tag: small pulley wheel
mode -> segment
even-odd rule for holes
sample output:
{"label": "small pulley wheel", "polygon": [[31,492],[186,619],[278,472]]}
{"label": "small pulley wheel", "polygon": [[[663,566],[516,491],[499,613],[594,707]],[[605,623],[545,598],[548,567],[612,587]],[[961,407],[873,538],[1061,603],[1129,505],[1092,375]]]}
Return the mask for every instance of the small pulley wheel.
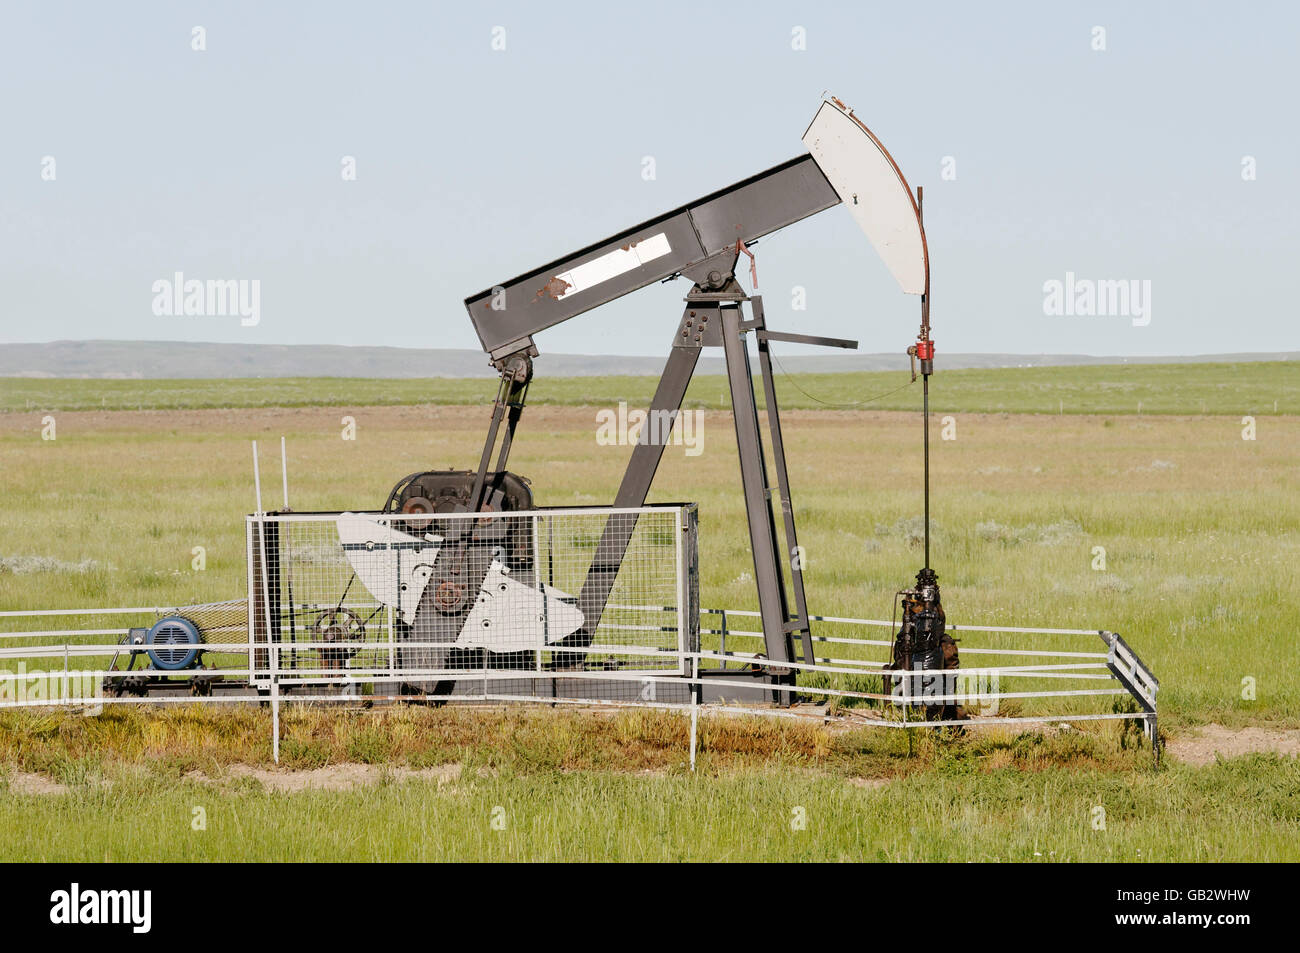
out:
{"label": "small pulley wheel", "polygon": [[364,640],[365,626],[359,615],[350,609],[340,607],[323,611],[311,626],[311,641],[329,643],[331,645],[316,648],[326,667],[342,667],[343,662],[355,655],[358,648],[346,645]]}

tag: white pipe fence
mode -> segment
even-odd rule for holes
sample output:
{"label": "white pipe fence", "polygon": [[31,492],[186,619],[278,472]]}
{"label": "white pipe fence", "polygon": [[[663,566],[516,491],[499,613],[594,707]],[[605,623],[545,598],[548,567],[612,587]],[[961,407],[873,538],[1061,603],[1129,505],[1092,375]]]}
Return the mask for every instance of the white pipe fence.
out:
{"label": "white pipe fence", "polygon": [[[702,649],[696,651],[599,644],[566,647],[565,652],[581,656],[668,657],[691,673],[647,671],[492,669],[488,652],[479,668],[376,665],[343,669],[320,667],[285,668],[283,654],[333,648],[334,642],[311,640],[295,644],[242,642],[216,644],[211,652],[248,657],[253,650],[269,648],[271,678],[268,687],[258,690],[250,681],[268,671],[247,666],[151,673],[146,677],[184,686],[202,680],[231,689],[204,694],[112,695],[111,685],[143,670],[71,668],[70,661],[128,655],[145,649],[116,642],[71,642],[68,635],[98,636],[101,629],[7,632],[5,637],[42,639],[43,644],[0,648],[0,709],[58,706],[90,708],[121,704],[197,704],[270,703],[277,760],[281,705],[290,704],[430,701],[395,691],[363,690],[374,683],[455,681],[456,695],[430,699],[439,701],[642,708],[690,713],[692,760],[696,751],[699,711],[823,719],[825,713],[748,705],[702,705],[698,700],[700,688],[735,689],[735,680],[710,677],[707,663],[763,664],[751,655]],[[799,695],[828,701],[885,703],[860,724],[890,728],[906,728],[1136,719],[1154,721],[1155,711],[1049,712],[1004,716],[996,714],[1003,701],[1097,697],[1137,698],[1102,662],[1072,662],[1003,665],[930,673],[937,684],[976,683],[975,690],[913,692],[919,678],[899,678],[900,691],[884,692],[815,684],[763,685],[787,700]],[[808,676],[881,676],[885,661],[871,659],[781,663]],[[998,686],[1002,679],[1059,678],[1109,682],[1111,687],[1021,691],[979,690],[979,684]],[[496,684],[523,680],[593,685],[593,691],[571,695],[495,691]],[[908,716],[908,710],[947,703],[975,706],[981,711],[968,719],[930,720]],[[688,688],[687,701],[658,700],[656,690],[644,697],[646,686]],[[1108,659],[1108,653],[1038,650],[1032,656]],[[23,668],[16,672],[4,667],[12,660],[56,662],[49,670]],[[625,697],[603,697],[599,691],[622,683],[642,690]],[[1027,634],[1097,636],[1093,630],[1030,629]],[[882,640],[837,637],[837,643],[879,649]],[[70,678],[92,683],[94,691],[80,694],[67,691]],[[41,691],[18,691],[19,683],[47,679]],[[445,642],[411,642],[405,648],[444,649]],[[837,618],[839,623],[870,626],[874,621]],[[157,614],[157,610],[120,610],[112,613]],[[39,614],[90,614],[79,610],[58,610]],[[1027,650],[997,649],[996,654],[1022,654]],[[12,612],[6,618],[38,614]]]}
{"label": "white pipe fence", "polygon": [[[1120,636],[1103,630],[949,624],[946,630],[963,635],[961,653],[1004,663],[928,672],[892,672],[893,621],[815,615],[813,640],[835,653],[808,661],[771,662],[755,652],[736,651],[728,644],[762,642],[763,632],[732,627],[760,617],[752,610],[699,609],[693,507],[555,509],[493,514],[490,543],[475,573],[500,588],[496,604],[485,580],[465,607],[453,601],[464,597],[433,572],[435,553],[475,534],[483,514],[421,514],[418,520],[391,514],[257,514],[247,520],[248,598],[203,606],[20,610],[0,611],[0,709],[64,706],[93,710],[116,704],[267,703],[272,711],[274,757],[278,762],[281,706],[288,704],[387,702],[521,703],[657,709],[690,713],[690,763],[695,764],[700,710],[779,717],[827,718],[824,709],[788,704],[812,699],[865,713],[859,724],[903,728],[1139,719],[1155,744],[1157,681]],[[598,621],[584,639],[563,638],[584,622],[576,597],[612,524],[626,534],[627,549]],[[205,636],[201,644],[143,645],[152,622],[171,616],[192,619]],[[135,667],[152,651],[187,651],[193,646],[216,667]],[[757,686],[778,704],[705,705],[702,697]],[[739,671],[793,671],[794,685],[743,679]],[[22,628],[58,618],[86,618],[88,628]],[[935,719],[937,710],[949,704],[965,707],[967,718]],[[447,631],[433,610],[450,607],[458,629]],[[1026,636],[1032,648],[1004,644],[1007,635]],[[1111,710],[1081,709],[1090,700],[1109,700]],[[1086,651],[1086,639],[1099,640],[1104,651]],[[104,616],[127,625],[93,627]]]}

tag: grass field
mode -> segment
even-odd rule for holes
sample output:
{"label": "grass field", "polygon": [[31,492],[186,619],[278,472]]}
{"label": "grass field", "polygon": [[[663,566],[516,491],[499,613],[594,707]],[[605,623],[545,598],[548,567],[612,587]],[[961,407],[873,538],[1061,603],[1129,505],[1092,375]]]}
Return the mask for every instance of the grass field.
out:
{"label": "grass field", "polygon": [[[127,712],[69,724],[29,717],[12,720],[4,750],[6,759],[46,773],[62,793],[22,793],[22,779],[0,784],[0,860],[573,860],[824,860],[1079,861],[1294,860],[1299,811],[1294,761],[1255,754],[1197,769],[1176,763],[1153,773],[1145,752],[1117,749],[1113,738],[1076,732],[1045,739],[1032,733],[947,741],[918,737],[911,752],[901,735],[871,731],[835,736],[823,728],[752,720],[704,721],[701,768],[692,776],[683,765],[686,727],[680,716],[640,713],[597,718],[552,712],[504,714],[416,710],[384,713],[300,713],[288,716],[286,748],[294,773],[270,771],[266,725],[254,713],[145,715]],[[369,783],[329,783],[360,774],[321,766],[368,761],[382,764]],[[327,786],[284,789],[302,777]]]}
{"label": "grass field", "polygon": [[[224,778],[232,715],[5,716],[0,723],[0,763],[67,784],[66,794],[0,793],[0,831],[8,856],[225,858],[245,856],[607,858],[1298,859],[1300,775],[1294,760],[1255,754],[1203,768],[1174,764],[1152,774],[1148,755],[1121,746],[1115,729],[957,739],[942,749],[880,733],[796,740],[732,754],[737,740],[706,739],[699,776],[686,776],[681,724],[631,720],[603,749],[575,714],[551,740],[492,713],[449,742],[436,713],[349,715],[377,741],[320,741],[312,713],[291,716],[285,750],[297,768],[360,762],[461,765],[455,783],[418,776],[342,791],[279,794],[252,780],[186,780],[193,770]],[[935,560],[952,622],[1108,628],[1123,633],[1160,676],[1162,723],[1175,737],[1207,722],[1282,730],[1300,727],[1300,650],[1300,377],[1288,364],[953,371],[934,379]],[[239,597],[245,587],[242,515],[253,508],[249,440],[265,445],[264,485],[278,503],[278,437],[288,437],[291,504],[298,510],[378,507],[396,478],[422,467],[471,466],[482,447],[491,383],[428,381],[128,382],[0,381],[0,450],[6,490],[0,513],[0,609],[181,603]],[[912,388],[860,411],[795,409],[783,416],[813,612],[879,618],[919,565],[920,462],[917,415],[877,408],[914,406],[920,395]],[[595,442],[597,409],[648,400],[649,381],[580,379],[536,384],[511,459],[545,505],[609,503],[629,449]],[[703,454],[669,448],[652,499],[700,502],[702,604],[752,609],[752,581],[730,419],[721,380],[701,379],[691,399],[703,412]],[[848,403],[904,383],[905,375],[798,377],[799,387],[832,403]],[[186,831],[196,803],[215,819],[204,837],[151,838],[129,819],[151,809]],[[308,846],[292,832],[326,815],[328,831]],[[922,799],[937,806],[932,819],[905,821],[904,807]],[[1106,805],[1109,832],[1094,837],[1087,810]],[[502,833],[487,826],[492,806],[519,820]],[[260,744],[270,746],[264,712],[246,712]],[[270,752],[249,741],[241,761],[264,765]],[[807,809],[808,828],[788,835],[793,806]],[[341,416],[356,418],[356,441],[341,440]],[[191,549],[206,547],[207,570],[191,571]],[[45,415],[56,417],[57,439],[41,439]],[[1255,440],[1242,440],[1245,414],[1256,416]],[[1094,546],[1106,547],[1106,571],[1093,570]],[[65,823],[80,833],[51,837]]]}
{"label": "grass field", "polygon": [[[1258,415],[1300,413],[1300,370],[1287,361],[1240,364],[1172,364],[944,370],[934,380],[933,407],[939,413],[1194,414]],[[81,410],[159,410],[216,408],[436,405],[474,405],[493,401],[496,380],[435,378],[389,380],[329,378],[210,380],[77,380],[0,377],[0,411],[47,412]],[[777,368],[778,399],[783,408],[821,409],[828,405],[849,409],[903,410],[918,407],[920,383],[910,387],[908,371],[788,375]],[[601,405],[620,398],[635,406],[648,406],[657,379],[653,377],[594,377],[550,379],[540,375],[529,389],[530,404],[572,406]],[[684,405],[695,408],[726,409],[729,404],[724,376],[699,376],[691,386]]]}

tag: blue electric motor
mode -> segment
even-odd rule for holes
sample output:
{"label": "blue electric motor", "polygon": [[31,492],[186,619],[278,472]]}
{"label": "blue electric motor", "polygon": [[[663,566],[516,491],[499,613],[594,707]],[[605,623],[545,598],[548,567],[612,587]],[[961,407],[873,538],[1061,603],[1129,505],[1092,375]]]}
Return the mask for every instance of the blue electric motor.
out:
{"label": "blue electric motor", "polygon": [[197,646],[202,642],[198,627],[188,620],[179,616],[169,616],[158,621],[148,630],[145,641],[149,648],[147,653],[155,669],[167,671],[179,671],[193,667],[197,661],[201,650]]}

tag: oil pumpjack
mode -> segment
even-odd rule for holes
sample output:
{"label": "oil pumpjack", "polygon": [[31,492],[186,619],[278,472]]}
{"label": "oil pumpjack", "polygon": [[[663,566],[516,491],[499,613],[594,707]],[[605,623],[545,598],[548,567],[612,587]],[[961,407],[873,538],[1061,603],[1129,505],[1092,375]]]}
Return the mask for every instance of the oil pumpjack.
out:
{"label": "oil pumpjack", "polygon": [[[926,500],[925,561],[914,588],[903,591],[903,619],[894,650],[893,670],[929,671],[957,666],[956,645],[946,633],[936,574],[930,565],[928,395],[935,354],[929,326],[929,263],[920,200],[883,144],[840,99],[824,99],[802,139],[809,152],[467,298],[464,305],[500,381],[482,454],[476,469],[412,473],[393,487],[383,510],[390,513],[489,512],[532,508],[527,482],[507,470],[509,453],[533,375],[534,335],[653,283],[684,277],[690,287],[647,418],[664,422],[657,430],[667,437],[704,348],[721,347],[726,364],[765,651],[759,662],[745,670],[723,668],[702,672],[714,685],[702,695],[788,703],[794,696],[795,662],[814,662],[812,627],[806,597],[770,351],[772,341],[856,349],[855,341],[768,329],[761,296],[745,294],[735,274],[742,254],[756,277],[750,245],[781,228],[843,203],[905,292],[921,296],[922,330],[908,353],[920,364],[924,393]],[[455,641],[475,607],[474,595],[493,568],[478,537],[491,519],[457,522],[462,538],[443,540],[412,623],[399,626],[411,640]],[[590,646],[628,546],[634,522],[610,519],[606,523],[575,604],[573,622],[558,645]],[[644,505],[667,440],[647,440],[644,427],[612,505],[630,509]],[[746,335],[755,337],[770,437],[763,442]],[[556,666],[582,664],[582,654],[557,651]],[[778,538],[775,507],[780,506],[784,540]],[[768,453],[774,464],[776,487],[769,485]],[[903,676],[884,676],[897,692]]]}

